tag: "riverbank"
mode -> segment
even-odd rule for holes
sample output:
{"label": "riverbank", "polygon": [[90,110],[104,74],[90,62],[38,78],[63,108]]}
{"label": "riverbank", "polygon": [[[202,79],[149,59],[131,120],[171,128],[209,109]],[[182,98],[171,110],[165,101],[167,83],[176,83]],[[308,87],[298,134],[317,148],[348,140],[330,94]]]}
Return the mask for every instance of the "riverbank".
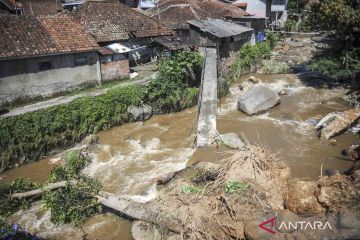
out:
{"label": "riverbank", "polygon": [[146,120],[154,113],[161,113],[177,111],[193,106],[197,103],[199,79],[202,66],[202,57],[196,52],[185,51],[162,63],[155,79],[145,87],[135,86],[127,86],[114,88],[99,96],[86,96],[74,99],[66,104],[58,105],[23,114],[0,119],[0,146],[2,150],[0,154],[0,172],[32,161],[37,160],[57,149],[62,149],[79,142],[88,135],[119,125],[132,121]]}

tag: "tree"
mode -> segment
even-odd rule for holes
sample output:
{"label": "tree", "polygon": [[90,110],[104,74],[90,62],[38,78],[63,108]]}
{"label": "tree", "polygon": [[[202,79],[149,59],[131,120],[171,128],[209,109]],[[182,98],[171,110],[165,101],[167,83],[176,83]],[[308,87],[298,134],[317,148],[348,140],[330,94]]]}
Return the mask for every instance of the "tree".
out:
{"label": "tree", "polygon": [[354,40],[358,41],[358,34],[360,23],[360,0],[320,0],[319,3],[314,4],[312,7],[313,16],[312,23],[317,26],[321,28],[321,30],[334,30],[340,36],[345,40]]}

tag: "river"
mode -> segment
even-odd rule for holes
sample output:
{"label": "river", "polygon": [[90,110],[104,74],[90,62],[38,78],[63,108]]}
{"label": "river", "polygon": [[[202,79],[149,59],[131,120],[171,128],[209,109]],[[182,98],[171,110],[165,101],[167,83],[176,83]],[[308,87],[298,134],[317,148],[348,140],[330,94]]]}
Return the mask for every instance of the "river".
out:
{"label": "river", "polygon": [[[319,114],[323,116],[329,112],[346,110],[351,107],[342,99],[347,89],[339,88],[332,89],[320,88],[315,88],[302,82],[296,74],[253,74],[266,85],[277,91],[284,90],[287,94],[281,97],[281,104],[267,113],[251,117],[247,116],[236,109],[237,99],[244,92],[239,89],[238,85],[250,77],[245,76],[232,86],[229,95],[219,101],[217,126],[220,133],[234,132],[251,143],[267,146],[283,161],[291,168],[293,177],[317,179],[321,174],[319,169],[337,169],[341,171],[347,169],[352,163],[340,154],[343,148],[356,142],[358,138],[349,132],[335,138],[336,141],[322,141],[317,137],[315,129],[306,120]],[[221,145],[218,149],[194,150],[194,143],[197,108],[192,108],[181,112],[154,116],[149,121],[126,124],[97,134],[99,138],[99,143],[91,152],[92,163],[85,169],[86,173],[99,179],[103,184],[104,190],[124,196],[140,202],[150,201],[156,197],[156,188],[153,179],[166,173],[182,169],[188,164],[198,161],[220,161],[227,156],[225,147]],[[15,214],[10,220],[16,222],[32,231],[40,233],[53,239],[81,239],[81,231],[71,226],[55,226],[49,222],[49,213],[42,210],[40,205],[35,205],[29,210]],[[111,213],[105,213],[89,219],[85,225],[84,229],[90,239],[115,239],[124,240],[131,239],[130,229],[132,223]],[[10,181],[18,177],[27,177],[39,182],[43,182],[54,164],[58,164],[58,156],[53,156],[4,172],[0,177],[6,181]]]}

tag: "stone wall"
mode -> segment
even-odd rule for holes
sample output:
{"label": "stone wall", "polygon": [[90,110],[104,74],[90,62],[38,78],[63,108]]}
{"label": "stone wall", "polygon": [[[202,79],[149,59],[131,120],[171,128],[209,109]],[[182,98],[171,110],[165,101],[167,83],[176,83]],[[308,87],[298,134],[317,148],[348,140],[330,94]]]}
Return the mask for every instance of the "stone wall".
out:
{"label": "stone wall", "polygon": [[[83,53],[79,55],[75,54],[71,54],[22,59],[8,60],[4,60],[0,61],[0,106],[6,103],[10,103],[16,100],[50,96],[62,92],[68,91],[72,89],[101,82],[100,67],[97,52],[90,52],[88,53]],[[52,66],[49,70],[39,70],[39,64],[46,61],[51,62]],[[75,62],[76,59],[80,61],[79,56],[85,60],[86,64],[79,62]]]}

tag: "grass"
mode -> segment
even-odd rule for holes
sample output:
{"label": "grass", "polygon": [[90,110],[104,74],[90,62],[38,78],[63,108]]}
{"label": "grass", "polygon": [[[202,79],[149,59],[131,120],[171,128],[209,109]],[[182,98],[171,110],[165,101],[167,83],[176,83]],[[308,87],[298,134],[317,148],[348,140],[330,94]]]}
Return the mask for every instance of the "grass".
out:
{"label": "grass", "polygon": [[187,194],[196,194],[200,192],[201,190],[198,188],[194,186],[190,185],[183,185],[181,188],[182,193]]}
{"label": "grass", "polygon": [[280,74],[287,73],[291,72],[291,69],[289,65],[283,62],[280,62],[268,61],[262,66],[263,73],[268,74]]}
{"label": "grass", "polygon": [[248,186],[247,184],[240,181],[229,181],[225,183],[225,192],[230,194],[237,193],[247,190]]}

